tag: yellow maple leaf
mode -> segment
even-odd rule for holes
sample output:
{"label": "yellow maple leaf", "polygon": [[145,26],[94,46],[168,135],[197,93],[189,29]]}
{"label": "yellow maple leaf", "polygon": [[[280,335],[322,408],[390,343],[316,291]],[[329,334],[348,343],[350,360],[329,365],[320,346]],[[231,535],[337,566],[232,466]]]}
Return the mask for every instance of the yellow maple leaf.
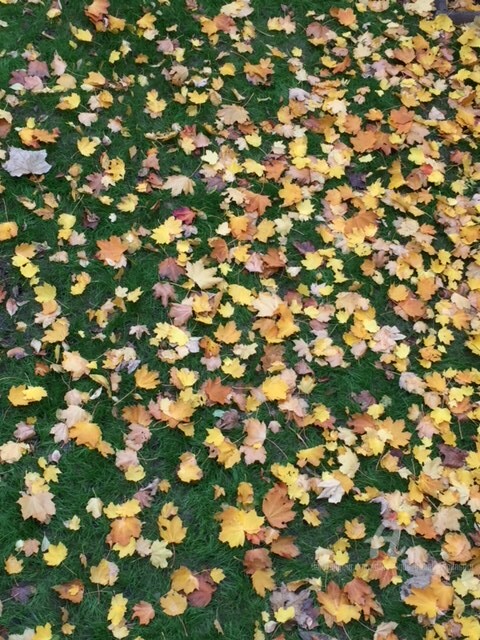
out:
{"label": "yellow maple leaf", "polygon": [[172,380],[177,388],[182,389],[194,386],[193,385],[197,382],[199,375],[198,373],[187,368],[178,369],[174,367],[171,370],[171,374]]}
{"label": "yellow maple leaf", "polygon": [[308,508],[303,510],[303,520],[308,524],[313,527],[320,526],[321,522],[318,511],[315,509]]}
{"label": "yellow maple leaf", "polygon": [[156,118],[160,117],[167,106],[167,102],[162,98],[158,99],[158,90],[152,90],[146,93],[146,105],[144,111],[149,114],[151,118]]}
{"label": "yellow maple leaf", "polygon": [[119,181],[124,179],[125,175],[125,163],[120,157],[116,157],[109,161],[107,172],[108,174],[115,183]]}
{"label": "yellow maple leaf", "polygon": [[121,623],[124,618],[126,611],[128,601],[120,592],[112,597],[107,619],[111,622],[113,626],[117,626]]}
{"label": "yellow maple leaf", "polygon": [[167,543],[174,544],[180,544],[186,536],[187,532],[187,528],[183,526],[182,519],[176,515],[170,519],[160,516],[158,519],[158,524],[161,538]]}
{"label": "yellow maple leaf", "polygon": [[286,622],[295,618],[295,608],[292,606],[285,608],[281,607],[273,614],[277,622],[282,623]]}
{"label": "yellow maple leaf", "polygon": [[45,625],[37,625],[35,628],[35,633],[31,636],[31,640],[52,640],[52,628],[50,623],[46,623]]}
{"label": "yellow maple leaf", "polygon": [[57,545],[51,544],[48,549],[43,555],[43,559],[48,566],[54,567],[60,565],[63,561],[67,557],[68,551],[67,547],[61,542]]}
{"label": "yellow maple leaf", "polygon": [[74,531],[78,531],[81,527],[81,521],[79,517],[80,516],[75,515],[70,519],[64,522],[64,526],[68,529]]}
{"label": "yellow maple leaf", "polygon": [[151,29],[153,28],[156,21],[156,16],[149,12],[143,15],[140,19],[138,19],[136,23],[139,28],[144,29]]}
{"label": "yellow maple leaf", "polygon": [[297,466],[304,467],[307,463],[313,466],[318,466],[323,458],[325,453],[325,447],[321,445],[317,445],[317,446],[297,451],[296,455],[297,457]]}
{"label": "yellow maple leaf", "polygon": [[238,330],[235,321],[229,321],[224,325],[220,325],[215,332],[215,338],[220,342],[227,344],[235,344],[241,337],[241,331]]}
{"label": "yellow maple leaf", "polygon": [[50,132],[46,130],[35,128],[34,123],[31,129],[30,127],[30,122],[26,127],[20,130],[18,134],[24,145],[35,148],[39,148],[39,143],[54,143],[59,134],[58,135],[58,130]]}
{"label": "yellow maple leaf", "polygon": [[115,563],[102,559],[99,564],[90,568],[90,581],[95,584],[99,584],[103,586],[112,586],[117,580],[119,571],[118,567]]}
{"label": "yellow maple leaf", "polygon": [[221,431],[221,430],[216,427],[211,428],[213,429],[207,429],[208,435],[204,442],[206,444],[212,445],[217,447],[221,445],[224,441],[225,437]]}
{"label": "yellow maple leaf", "polygon": [[254,301],[254,296],[251,289],[249,289],[241,285],[236,284],[232,284],[228,286],[228,293],[232,299],[235,304],[239,304],[245,306],[249,305]]}
{"label": "yellow maple leaf", "polygon": [[58,318],[45,333],[42,339],[42,342],[51,344],[59,342],[63,342],[67,336],[69,332],[69,321],[65,318]]}
{"label": "yellow maple leaf", "polygon": [[[61,629],[62,633],[67,636],[73,634],[76,628],[75,625],[73,625],[69,623],[63,623]],[[48,16],[48,11],[47,14]]]}
{"label": "yellow maple leaf", "polygon": [[28,260],[25,259],[21,265],[15,265],[19,266],[21,275],[28,279],[32,278],[39,272],[39,267]]}
{"label": "yellow maple leaf", "polygon": [[74,424],[69,430],[69,436],[76,441],[77,445],[84,445],[88,448],[92,449],[96,448],[100,441],[102,433],[99,426],[97,424],[87,421],[81,421]]}
{"label": "yellow maple leaf", "polygon": [[49,302],[55,299],[57,291],[55,286],[47,283],[43,283],[45,284],[34,287],[34,291],[36,295],[35,300],[40,303],[44,303]]}
{"label": "yellow maple leaf", "polygon": [[227,357],[222,363],[221,370],[225,373],[237,379],[242,377],[244,374],[246,369],[246,365],[242,364],[238,358],[231,358]]}
{"label": "yellow maple leaf", "polygon": [[415,608],[415,614],[420,615],[424,615],[430,618],[433,618],[449,609],[453,601],[454,591],[452,586],[444,584],[439,576],[434,575],[431,582],[427,587],[421,588],[412,587],[410,596],[405,598],[404,602]]}
{"label": "yellow maple leaf", "polygon": [[173,552],[167,547],[167,543],[163,540],[155,540],[151,545],[150,561],[153,566],[157,568],[166,568],[168,564],[167,560],[173,556]]}
{"label": "yellow maple leaf", "polygon": [[138,482],[144,478],[146,474],[144,469],[142,465],[130,465],[125,472],[125,477],[127,481],[134,482]]}
{"label": "yellow maple leaf", "polygon": [[287,399],[287,395],[288,389],[288,385],[284,379],[279,376],[274,376],[264,380],[262,384],[262,390],[267,400],[273,401],[278,400],[282,401]]}
{"label": "yellow maple leaf", "polygon": [[5,561],[4,566],[5,572],[10,575],[19,574],[23,569],[23,560],[19,559],[12,555],[10,555]]}
{"label": "yellow maple leaf", "polygon": [[186,275],[202,290],[211,288],[222,281],[222,278],[216,276],[217,267],[206,268],[202,260],[199,260],[193,263],[188,262],[186,266]]}
{"label": "yellow maple leaf", "polygon": [[217,427],[212,429],[207,429],[208,435],[203,444],[210,445],[216,448],[213,453],[214,457],[216,457],[218,462],[226,468],[230,468],[240,462],[240,452],[235,445],[228,438],[227,439]]}
{"label": "yellow maple leaf", "polygon": [[199,581],[193,573],[185,566],[181,566],[172,573],[171,580],[171,588],[175,591],[179,592],[182,591],[187,595],[192,592],[199,588]]}
{"label": "yellow maple leaf", "polygon": [[188,604],[187,598],[183,595],[173,590],[171,590],[160,599],[160,604],[165,614],[169,616],[177,616],[183,614],[187,608]]}
{"label": "yellow maple leaf", "polygon": [[147,365],[143,365],[143,366],[136,370],[134,375],[136,387],[143,389],[149,390],[154,389],[159,386],[159,376],[158,372],[149,370]]}
{"label": "yellow maple leaf", "polygon": [[264,522],[264,518],[256,514],[255,510],[244,511],[230,505],[222,512],[215,517],[221,522],[221,531],[219,535],[219,540],[226,543],[231,547],[243,546],[245,540],[245,534],[255,534],[259,532]]}
{"label": "yellow maple leaf", "polygon": [[120,504],[114,504],[110,502],[107,507],[105,507],[103,511],[107,518],[112,519],[130,517],[132,517],[140,513],[141,509],[140,503],[137,499],[133,498]]}
{"label": "yellow maple leaf", "polygon": [[472,338],[466,341],[466,345],[475,355],[479,355],[480,357],[480,333],[477,334],[472,336]]}
{"label": "yellow maple leaf", "polygon": [[137,195],[130,193],[121,198],[120,202],[118,203],[116,208],[120,211],[127,213],[133,213],[137,207],[139,199]]}
{"label": "yellow maple leaf", "polygon": [[203,92],[201,93],[195,90],[196,91],[193,91],[189,92],[188,97],[190,101],[193,105],[194,104],[198,105],[203,104],[207,101],[209,97],[209,93],[207,92]]}
{"label": "yellow maple leaf", "polygon": [[86,288],[91,281],[91,277],[87,272],[82,272],[75,276],[75,283],[70,287],[70,291],[71,295],[76,295],[74,296],[80,295],[84,292]]}
{"label": "yellow maple leaf", "polygon": [[290,181],[291,180],[284,180],[283,183],[282,189],[280,189],[278,193],[281,198],[283,198],[283,206],[290,206],[294,204],[298,203],[302,201],[302,191],[299,185]]}
{"label": "yellow maple leaf", "polygon": [[348,448],[344,452],[338,456],[338,460],[341,465],[339,469],[342,473],[351,478],[353,478],[358,470],[360,466],[358,458],[354,451]]}
{"label": "yellow maple leaf", "polygon": [[180,457],[180,463],[179,467],[177,471],[177,475],[181,481],[186,483],[195,482],[199,480],[203,477],[203,472],[200,467],[199,467],[194,454],[190,452],[184,452]]}
{"label": "yellow maple leaf", "polygon": [[13,406],[25,406],[31,403],[39,401],[47,396],[47,392],[43,387],[37,386],[26,387],[24,384],[16,387],[11,387],[9,391],[8,398],[10,402]]}
{"label": "yellow maple leaf", "polygon": [[96,148],[100,143],[100,139],[95,137],[91,139],[87,137],[83,137],[77,141],[77,147],[79,151],[83,156],[87,157],[91,156],[95,152]]}
{"label": "yellow maple leaf", "polygon": [[82,42],[92,42],[93,38],[92,34],[89,30],[85,29],[81,29],[74,26],[75,25],[70,25],[70,29],[72,33],[76,39]]}
{"label": "yellow maple leaf", "polygon": [[358,540],[364,538],[366,534],[366,529],[365,524],[357,518],[345,522],[344,526],[347,537],[353,540]]}
{"label": "yellow maple leaf", "polygon": [[119,60],[121,56],[121,52],[116,50],[112,50],[110,53],[109,58],[109,63],[112,64],[113,64]]}
{"label": "yellow maple leaf", "polygon": [[151,238],[158,244],[162,245],[171,243],[176,238],[180,237],[182,232],[182,221],[171,215],[164,223],[153,230]]}
{"label": "yellow maple leaf", "polygon": [[210,576],[215,583],[218,584],[224,580],[225,579],[225,575],[222,569],[218,568],[213,568],[210,572]]}
{"label": "yellow maple leaf", "polygon": [[275,588],[275,581],[273,580],[274,570],[267,568],[263,569],[259,569],[253,572],[251,578],[252,584],[256,593],[261,597],[265,597],[267,591],[273,591]]}
{"label": "yellow maple leaf", "polygon": [[459,620],[461,624],[462,632],[463,636],[469,640],[477,640],[480,636],[480,620],[475,616],[471,616],[467,617],[463,616]]}
{"label": "yellow maple leaf", "polygon": [[[453,32],[455,29],[455,25],[449,15],[442,13],[437,15],[434,20],[425,19],[420,21],[419,25],[422,30],[430,34],[434,32],[440,31]],[[406,4],[406,10],[410,9],[414,9],[419,6],[424,8],[424,12],[414,11],[420,15],[426,15],[432,11],[435,7],[433,6],[433,0],[415,0]],[[428,12],[428,6],[430,9]]]}
{"label": "yellow maple leaf", "polygon": [[61,110],[72,110],[77,108],[80,104],[81,100],[80,95],[76,93],[71,94],[63,97],[58,104],[57,108]]}
{"label": "yellow maple leaf", "polygon": [[236,70],[235,66],[231,63],[224,63],[219,69],[220,74],[226,76],[235,76],[236,72]]}

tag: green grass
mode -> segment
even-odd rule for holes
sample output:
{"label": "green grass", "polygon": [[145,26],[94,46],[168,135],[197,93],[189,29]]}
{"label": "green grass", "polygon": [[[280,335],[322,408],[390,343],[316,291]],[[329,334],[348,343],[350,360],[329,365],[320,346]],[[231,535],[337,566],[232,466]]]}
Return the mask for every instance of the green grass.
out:
{"label": "green grass", "polygon": [[[433,252],[420,245],[408,247],[422,256],[424,272],[432,272],[439,250],[454,252],[456,243],[439,217],[444,197],[463,210],[460,226],[478,225],[474,171],[450,158],[453,150],[476,155],[475,135],[465,124],[459,142],[451,145],[430,122],[433,106],[454,123],[459,106],[457,92],[474,90],[474,79],[452,80],[449,73],[401,62],[390,54],[408,36],[423,35],[437,54],[453,60],[452,74],[463,67],[478,74],[478,61],[463,62],[459,31],[428,35],[419,25],[419,16],[407,14],[395,3],[381,13],[349,1],[316,3],[292,0],[288,8],[252,0],[253,14],[234,19],[240,35],[250,28],[252,52],[238,50],[238,38],[219,31],[218,42],[209,41],[200,19],[219,15],[222,4],[208,0],[189,10],[187,2],[111,2],[110,15],[127,20],[124,32],[96,32],[83,13],[83,3],[64,0],[60,17],[47,18],[48,4],[0,3],[2,43],[0,47],[0,108],[12,114],[12,128],[0,142],[0,153],[22,145],[18,132],[32,117],[39,129],[61,132],[56,144],[43,145],[53,169],[42,178],[15,178],[0,170],[0,222],[16,221],[19,236],[0,243],[0,352],[0,445],[13,439],[17,424],[34,418],[36,432],[25,457],[0,466],[0,563],[12,555],[24,561],[23,571],[11,575],[0,566],[0,635],[19,634],[50,622],[54,639],[64,637],[62,605],[78,639],[110,637],[107,616],[112,597],[121,592],[128,601],[126,620],[131,638],[217,638],[262,640],[265,621],[274,619],[269,597],[256,594],[243,565],[245,550],[269,546],[253,539],[234,549],[219,541],[220,524],[215,518],[225,505],[236,506],[238,483],[252,483],[255,509],[261,515],[263,497],[276,481],[271,465],[295,464],[297,450],[324,444],[327,450],[319,466],[300,469],[311,480],[338,469],[343,438],[360,457],[353,488],[338,504],[316,499],[320,490],[308,490],[309,507],[318,509],[321,525],[309,526],[302,517],[307,501],[295,501],[295,518],[281,534],[294,536],[301,555],[291,560],[272,555],[276,588],[300,580],[303,587],[334,582],[343,586],[357,575],[366,578],[385,614],[329,627],[321,614],[315,632],[343,640],[368,640],[381,622],[396,622],[398,640],[434,640],[431,620],[418,620],[412,607],[401,601],[399,584],[382,588],[366,575],[372,537],[382,521],[381,504],[354,498],[372,487],[386,498],[397,492],[409,506],[417,505],[416,518],[437,512],[448,497],[426,495],[419,506],[408,493],[422,471],[412,449],[423,442],[411,410],[414,403],[427,418],[434,407],[426,393],[411,394],[399,387],[401,364],[383,362],[368,336],[365,356],[355,357],[344,340],[359,317],[343,318],[336,303],[339,292],[355,291],[364,297],[379,326],[398,327],[410,352],[405,369],[424,379],[433,371],[443,374],[449,386],[462,387],[462,381],[448,378],[448,369],[473,372],[471,405],[460,423],[454,415],[449,432],[432,437],[431,459],[444,439],[470,452],[478,448],[478,359],[464,343],[478,331],[477,300],[478,244],[463,245],[461,276],[453,281],[439,273],[439,289],[425,305],[432,313],[423,326],[400,316],[388,294],[390,286],[405,284],[415,293],[417,272],[404,277],[394,272],[401,249],[416,238],[401,235],[394,224],[400,218],[434,226]],[[231,251],[242,249],[261,256],[275,249],[299,274],[281,268],[270,276],[243,268],[242,261],[229,256],[225,283],[245,285],[255,296],[267,292],[300,300],[300,309],[290,302],[298,332],[271,344],[254,329],[255,308],[236,304],[231,317],[214,314],[210,325],[193,316],[184,327],[193,337],[214,339],[219,325],[234,320],[241,331],[240,345],[257,345],[240,379],[207,367],[202,349],[169,363],[150,342],[156,323],[173,323],[168,310],[151,293],[159,279],[158,264],[169,257],[185,263],[176,241],[159,246],[147,236],[181,206],[198,211],[189,236],[188,261],[209,260],[208,266],[223,267],[210,259],[209,239],[222,236]],[[360,116],[363,129],[377,124],[371,110],[381,110],[381,132],[395,134],[388,115],[402,106],[403,90],[392,81],[382,89],[373,64],[384,59],[397,68],[397,75],[428,91],[436,83],[440,93],[409,108],[425,129],[422,139],[398,143],[391,154],[378,149],[353,154],[346,169],[364,175],[366,190],[357,189],[343,210],[331,212],[329,205],[335,189],[344,195],[349,176],[324,176],[323,188],[294,172],[291,176],[310,196],[316,213],[301,222],[279,194],[282,184],[239,168],[235,175],[220,175],[224,183],[207,184],[202,148],[187,154],[179,143],[190,127],[208,138],[208,150],[219,153],[228,148],[240,164],[248,159],[265,164],[274,144],[284,143],[286,168],[294,166],[288,150],[294,136],[306,135],[309,155],[325,161],[333,143],[340,154],[352,148],[351,135],[339,124],[338,113]],[[115,455],[105,457],[74,442],[55,442],[51,431],[66,408],[65,393],[74,389],[91,396],[83,406],[116,452],[124,449],[128,429],[121,410],[162,397],[179,398],[171,377],[172,366],[198,372],[195,394],[206,379],[219,377],[237,393],[238,400],[223,405],[200,402],[193,415],[194,432],[191,437],[155,418],[150,424],[151,438],[137,453],[146,477],[131,483],[115,465]],[[159,539],[157,519],[164,504],[173,501],[188,532],[182,544],[168,544],[173,552],[166,569],[156,569],[138,553],[122,558],[104,541],[111,524],[104,514],[96,520],[84,510],[92,497],[120,505],[152,481],[169,480],[170,491],[156,493],[140,513],[143,539]],[[382,194],[370,208],[379,215],[369,257],[347,247],[338,220],[353,218],[376,182],[390,194],[390,165],[400,159],[403,176],[419,170],[408,154],[421,143],[428,159],[428,144],[437,143],[446,178],[442,184],[404,185],[395,190],[404,197],[433,196],[418,218],[388,204]],[[309,415],[318,404],[326,405],[334,421],[330,426],[298,426],[292,413],[275,401],[252,401],[265,379],[277,372],[265,372],[261,361],[272,346],[282,346],[284,367],[309,366],[315,383],[308,393],[299,386],[306,371],[295,372],[295,395]],[[280,431],[266,434],[266,463],[225,468],[209,457],[204,441],[222,411],[237,409],[240,423],[224,435],[240,448],[245,420],[279,421]],[[367,390],[385,408],[381,419],[403,420],[411,437],[410,444],[369,454],[359,433],[348,443],[355,415],[365,413],[353,396]],[[207,607],[189,607],[181,617],[166,616],[158,602],[169,590],[173,571],[185,565],[194,573],[220,568],[226,573]],[[108,393],[93,376],[73,377],[61,367],[63,353],[76,350],[110,382],[112,349],[134,348],[136,360],[159,373],[160,385],[154,392],[136,388],[133,372],[120,367],[118,389]],[[57,512],[48,524],[23,519],[17,502],[27,474],[43,472],[37,461],[58,456],[59,481],[50,483]],[[227,200],[228,190],[241,188],[270,197],[272,204],[260,219],[274,222],[275,232],[267,242],[238,238],[224,230],[230,215],[242,216],[243,206]],[[11,74],[28,66],[28,55],[50,64],[56,51],[64,60],[77,87],[35,93],[9,87]],[[425,337],[441,329],[440,304],[455,294],[471,298],[464,328],[449,325],[454,339],[430,370],[421,365]],[[157,41],[169,37],[185,50],[177,61],[189,69],[188,91],[210,91],[214,77],[224,80],[217,96],[192,110],[178,98],[181,90],[162,75],[176,60],[158,50]],[[54,284],[61,315],[69,320],[69,336],[55,344],[41,343],[48,326],[41,326],[34,287],[40,283]],[[310,112],[292,117],[291,130],[273,129],[283,123],[291,89],[313,91],[308,76],[323,82],[323,99],[338,98],[338,112],[314,103]],[[345,536],[344,522],[358,517],[366,526],[365,538],[350,541],[348,564],[325,571],[314,561],[317,547],[330,548]],[[195,193],[174,197],[166,189],[136,190],[146,180],[141,163],[152,148],[158,156],[160,179],[177,174],[192,178]],[[128,254],[126,268],[115,270],[96,257],[98,240],[139,234],[139,247]],[[125,178],[96,196],[88,191],[88,176],[99,172],[104,155],[125,161]],[[343,366],[333,366],[319,357],[299,356],[296,339],[312,345],[322,329],[343,353]],[[47,567],[40,554],[24,558],[20,541],[34,538],[42,545],[65,543],[69,556],[56,568]],[[88,101],[100,92],[80,88],[90,71],[104,74],[114,103],[109,109],[92,109]],[[32,406],[12,406],[7,397],[11,386],[44,386],[49,396]],[[11,260],[20,244],[35,246],[38,283],[22,276]],[[186,450],[194,453],[204,476],[198,484],[183,484],[176,475],[180,457]],[[338,262],[309,271],[297,243],[308,242],[313,250],[333,249]],[[444,535],[430,540],[403,529],[400,546],[422,546],[440,563]],[[105,558],[119,566],[119,578],[113,587],[90,582],[90,569]],[[238,104],[247,108],[251,125],[225,127],[217,115],[220,106]],[[275,72],[269,84],[248,82],[243,67],[271,57]],[[80,605],[60,600],[51,588],[76,578],[86,585]],[[293,621],[266,632],[266,638],[317,640]],[[335,33],[337,40],[315,47],[304,33],[314,19]],[[59,240],[58,215],[73,213],[80,244]],[[156,616],[147,628],[131,618],[133,605],[143,600],[153,604]],[[468,537],[478,530],[478,518],[467,501],[461,502],[461,531]],[[161,118],[153,119],[144,110],[147,93],[153,89],[168,104]],[[381,466],[381,457],[392,449],[412,475],[409,480]],[[183,275],[172,284],[178,304],[200,290]],[[158,34],[147,40],[134,24],[148,11],[155,15]],[[267,21],[290,12],[297,26],[293,34],[273,30]],[[450,607],[435,620],[448,638],[448,623],[461,624],[462,614]],[[90,157],[81,156],[76,143],[82,136],[98,137],[101,143]],[[352,53],[362,33],[373,37],[372,51],[362,61]],[[82,296],[73,296],[69,289],[80,272],[87,272],[92,279]],[[330,117],[331,139],[312,131],[309,119]],[[140,198],[133,214],[116,210],[119,199],[132,192]],[[341,24],[329,10],[352,8],[358,27]],[[310,304],[333,309],[327,319],[316,323],[304,310]],[[56,105],[72,91],[81,95],[80,107],[62,112]],[[331,73],[328,57],[343,61],[346,47],[352,63],[344,72]],[[143,290],[140,299],[120,305],[118,288]],[[28,585],[35,589],[27,603],[15,601],[11,588]],[[374,256],[382,284],[365,275],[365,258]],[[59,204],[50,219],[42,219],[40,210],[53,194]],[[92,44],[76,40],[69,25],[92,31]],[[78,113],[95,111],[99,118],[89,128],[78,123]],[[90,321],[88,316],[114,302],[105,322]],[[235,344],[221,344],[220,359],[237,357]],[[445,491],[454,484],[451,468],[440,468]],[[478,483],[478,471],[471,463],[461,482]],[[113,65],[108,56],[122,46],[131,50]],[[99,217],[95,230],[81,223],[89,211]],[[63,523],[78,515],[82,528],[72,532]],[[259,133],[261,145],[249,147],[243,136]],[[463,200],[452,186],[456,179],[466,182]],[[137,339],[130,328],[143,324],[150,331]],[[235,76],[220,75],[224,63],[235,65]],[[472,615],[472,591],[465,598],[465,616]],[[439,398],[440,405],[456,409],[448,393]],[[112,131],[113,118],[120,118],[124,133]],[[319,294],[314,285],[332,285],[331,293]],[[458,578],[458,565],[447,565],[451,580]],[[224,488],[225,496],[214,500],[214,484]],[[60,251],[67,253],[65,263],[49,260]],[[335,233],[333,241],[321,236],[322,226]],[[11,358],[13,348],[24,348],[24,358]],[[295,76],[294,60],[299,61],[306,74]],[[6,303],[11,298],[19,307],[12,316]],[[226,288],[219,304],[232,302]],[[56,80],[51,75],[44,84],[53,89]],[[43,377],[38,371],[41,364],[50,367]],[[399,575],[409,579],[398,560]],[[392,22],[402,26],[396,36]]]}

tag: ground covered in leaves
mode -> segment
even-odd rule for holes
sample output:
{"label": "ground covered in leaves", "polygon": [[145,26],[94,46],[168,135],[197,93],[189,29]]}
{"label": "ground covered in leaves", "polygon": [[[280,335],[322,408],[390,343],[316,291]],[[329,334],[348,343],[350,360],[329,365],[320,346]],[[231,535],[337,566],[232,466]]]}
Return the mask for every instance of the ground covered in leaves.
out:
{"label": "ground covered in leaves", "polygon": [[79,1],[0,0],[0,200],[0,383],[1,599],[0,637],[27,640],[106,638],[365,640],[477,640],[480,636],[480,454],[479,426],[480,285],[479,218],[479,24],[455,26],[447,16],[434,16],[432,0],[361,0],[269,2],[238,0],[225,4],[211,0]]}

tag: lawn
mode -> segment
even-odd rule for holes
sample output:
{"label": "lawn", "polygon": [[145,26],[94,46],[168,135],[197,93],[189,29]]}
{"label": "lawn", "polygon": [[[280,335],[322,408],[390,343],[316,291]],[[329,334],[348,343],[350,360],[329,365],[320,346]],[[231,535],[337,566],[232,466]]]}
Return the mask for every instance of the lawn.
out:
{"label": "lawn", "polygon": [[[479,139],[480,21],[457,25],[446,15],[435,15],[433,0],[291,0],[287,3],[238,0],[225,4],[211,0],[93,0],[0,0],[0,580],[0,639],[33,640],[128,638],[135,640],[443,640],[480,638],[480,401],[480,254]],[[475,11],[473,2],[451,2],[454,9]]]}

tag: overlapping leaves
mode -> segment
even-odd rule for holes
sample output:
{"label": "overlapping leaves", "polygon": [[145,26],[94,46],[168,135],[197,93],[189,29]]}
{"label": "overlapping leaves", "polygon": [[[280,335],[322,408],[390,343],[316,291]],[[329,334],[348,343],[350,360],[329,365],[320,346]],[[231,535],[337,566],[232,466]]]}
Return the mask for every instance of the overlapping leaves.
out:
{"label": "overlapping leaves", "polygon": [[[217,597],[234,604],[227,588],[242,570],[252,603],[263,599],[263,616],[249,619],[251,638],[318,638],[339,627],[380,640],[402,639],[401,616],[386,605],[394,600],[418,620],[418,638],[477,638],[480,588],[478,561],[479,373],[474,361],[480,353],[478,179],[478,24],[457,28],[447,16],[432,16],[432,1],[407,2],[404,13],[387,0],[268,7],[246,0],[211,7],[189,0],[180,9],[167,1],[127,7],[105,0],[66,10],[57,1],[30,9],[57,33],[62,52],[51,50],[49,31],[39,45],[25,42],[10,58],[11,74],[1,98],[2,192],[8,204],[0,231],[6,274],[0,297],[9,332],[3,344],[7,385],[1,401],[6,416],[0,461],[15,480],[15,531],[3,553],[9,596],[4,598],[13,637],[49,640],[55,636],[92,633],[80,612],[102,589],[103,633],[131,638],[201,607],[209,616]],[[48,618],[15,628],[15,607],[31,600],[42,585],[51,585],[59,608]],[[76,464],[99,465],[116,488],[64,481]],[[137,566],[164,590],[155,594],[127,582]],[[224,633],[225,620],[214,614],[205,637]],[[95,552],[82,546],[82,530],[93,532]],[[216,551],[202,557],[205,530]],[[8,9],[11,22],[20,13],[20,5]],[[69,494],[82,510],[69,512]]]}

